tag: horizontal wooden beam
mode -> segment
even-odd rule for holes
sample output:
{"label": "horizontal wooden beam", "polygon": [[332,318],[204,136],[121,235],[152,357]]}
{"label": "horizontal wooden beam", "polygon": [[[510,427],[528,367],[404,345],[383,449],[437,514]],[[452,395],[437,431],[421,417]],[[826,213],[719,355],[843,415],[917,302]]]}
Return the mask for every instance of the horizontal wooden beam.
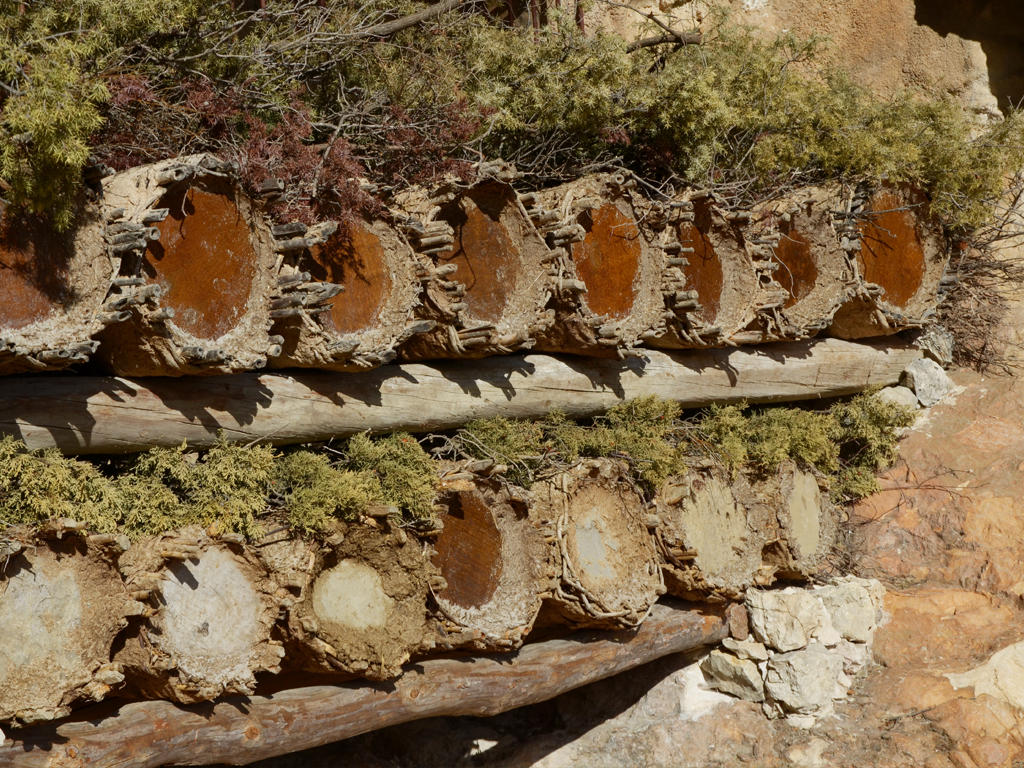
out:
{"label": "horizontal wooden beam", "polygon": [[467,361],[393,365],[362,373],[245,374],[175,379],[139,379],[75,376],[24,376],[0,378],[0,433],[21,437],[32,449],[56,447],[69,454],[133,452],[156,446],[210,446],[220,433],[232,441],[267,441],[277,444],[317,441],[364,431],[426,431],[453,428],[477,418],[496,416],[538,418],[557,408],[574,417],[594,416],[627,399],[653,394],[692,407],[745,400],[758,403],[834,397],[896,382],[904,368],[922,353],[899,338],[861,344],[831,339],[740,348],[671,353],[645,350],[645,359],[612,360],[536,355],[496,357]]}
{"label": "horizontal wooden beam", "polygon": [[12,732],[0,751],[0,765],[16,768],[52,768],[70,766],[151,768],[166,765],[244,764],[349,738],[366,732],[422,718],[441,716],[490,716],[547,699],[666,656],[719,642],[727,634],[722,619],[663,604],[655,605],[648,619],[635,631],[581,633],[569,639],[550,640],[528,645],[513,655],[428,660],[415,665],[390,685],[349,684],[292,689],[268,696],[235,697],[202,707],[181,707],[162,700],[126,704],[111,716]]}

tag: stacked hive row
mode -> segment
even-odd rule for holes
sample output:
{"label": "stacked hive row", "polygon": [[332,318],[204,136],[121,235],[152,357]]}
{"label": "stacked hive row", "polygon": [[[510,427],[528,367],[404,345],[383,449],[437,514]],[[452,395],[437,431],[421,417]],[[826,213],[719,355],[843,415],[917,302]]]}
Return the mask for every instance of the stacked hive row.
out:
{"label": "stacked hive row", "polygon": [[233,168],[207,155],[145,165],[107,178],[98,201],[84,202],[77,229],[59,237],[35,222],[0,213],[0,373],[58,369],[93,359],[111,373],[134,376],[223,373],[272,367],[361,370],[394,361],[487,356],[528,349],[593,356],[630,356],[639,346],[686,349],[800,339],[823,333],[848,339],[885,335],[926,322],[939,299],[947,256],[946,242],[921,193],[901,188],[807,187],[747,210],[732,210],[706,192],[655,201],[639,193],[635,180],[619,175],[596,175],[540,192],[518,194],[513,170],[500,164],[481,164],[474,184],[451,183],[403,192],[375,219],[272,226],[258,203],[241,192]]}
{"label": "stacked hive row", "polygon": [[36,532],[9,529],[0,540],[0,681],[0,722],[33,722],[64,716],[75,703],[118,696],[201,703],[229,693],[252,693],[259,682],[272,688],[294,686],[310,674],[390,680],[407,660],[464,648],[491,651],[514,651],[535,627],[579,626],[625,628],[639,626],[662,593],[720,604],[755,584],[805,577],[819,569],[834,538],[835,512],[811,475],[788,466],[765,478],[733,478],[711,465],[670,480],[650,505],[644,502],[621,462],[594,459],[523,489],[505,481],[501,467],[485,462],[442,465],[441,526],[420,533],[394,524],[386,514],[339,526],[325,541],[308,541],[274,530],[255,543],[190,527],[133,543],[113,534],[86,535],[70,520]]}

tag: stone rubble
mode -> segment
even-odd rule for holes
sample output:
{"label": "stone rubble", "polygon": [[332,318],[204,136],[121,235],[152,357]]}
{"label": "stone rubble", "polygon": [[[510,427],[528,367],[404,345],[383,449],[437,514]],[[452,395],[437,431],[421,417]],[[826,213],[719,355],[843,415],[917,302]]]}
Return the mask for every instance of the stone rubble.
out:
{"label": "stone rubble", "polygon": [[754,640],[739,640],[732,637],[728,637],[723,640],[722,645],[740,659],[747,659],[757,662],[767,661],[769,657],[768,651],[763,644]]}
{"label": "stone rubble", "polygon": [[761,702],[765,697],[765,684],[757,664],[750,660],[741,658],[719,650],[712,650],[701,664],[701,669],[707,679],[714,681],[714,687],[718,690],[748,701]]}
{"label": "stone rubble", "polygon": [[916,394],[910,388],[899,385],[884,388],[876,393],[876,397],[885,401],[913,410],[917,410],[921,407]]}
{"label": "stone rubble", "polygon": [[877,580],[847,576],[833,579],[829,584],[807,589],[792,587],[779,590],[748,590],[745,601],[754,640],[725,639],[722,650],[713,650],[700,665],[709,687],[748,701],[761,702],[765,713],[770,718],[785,717],[790,724],[799,727],[811,727],[821,718],[834,714],[834,701],[846,697],[856,675],[865,667],[870,657],[870,646],[881,617],[885,590]]}
{"label": "stone rubble", "polygon": [[939,364],[929,358],[922,358],[911,363],[904,372],[901,378],[901,383],[913,391],[922,406],[927,407],[935,405],[954,389],[953,382]]}

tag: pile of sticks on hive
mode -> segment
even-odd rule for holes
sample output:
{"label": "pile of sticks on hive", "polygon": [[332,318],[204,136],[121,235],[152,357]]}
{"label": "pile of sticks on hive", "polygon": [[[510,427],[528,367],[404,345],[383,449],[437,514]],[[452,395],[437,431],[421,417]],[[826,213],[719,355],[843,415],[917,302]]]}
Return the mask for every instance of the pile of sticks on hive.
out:
{"label": "pile of sticks on hive", "polygon": [[449,183],[394,194],[380,216],[355,222],[274,225],[240,189],[233,168],[210,156],[193,156],[140,167],[105,178],[99,199],[84,203],[77,229],[62,236],[0,211],[0,373],[53,370],[91,360],[117,375],[138,376],[226,373],[269,367],[364,370],[397,360],[473,358],[526,350],[604,357],[638,355],[637,348],[693,349],[806,338],[820,334],[852,339],[885,335],[923,324],[935,310],[948,257],[946,242],[921,193],[905,188],[806,187],[746,210],[728,210],[710,193],[694,191],[656,201],[640,193],[634,180],[619,174],[594,175],[542,192],[517,193],[514,170],[499,163],[480,164],[474,184]]}

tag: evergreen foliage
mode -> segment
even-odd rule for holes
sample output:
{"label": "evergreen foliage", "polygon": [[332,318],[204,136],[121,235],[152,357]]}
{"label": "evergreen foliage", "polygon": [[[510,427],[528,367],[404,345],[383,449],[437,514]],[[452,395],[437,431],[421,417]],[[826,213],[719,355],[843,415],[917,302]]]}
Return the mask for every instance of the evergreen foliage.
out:
{"label": "evergreen foliage", "polygon": [[696,457],[711,456],[735,471],[773,472],[787,459],[832,478],[832,495],[838,500],[853,500],[877,491],[876,473],[896,459],[897,430],[913,423],[912,412],[867,394],[836,404],[824,411],[777,407],[751,409],[744,405],[712,407],[691,421],[682,421],[678,404],[649,396],[618,405],[605,416],[580,425],[555,412],[540,422],[500,419],[476,420],[454,434],[449,451],[468,458],[493,460],[510,466],[509,479],[525,486],[583,457],[614,457],[628,460],[641,486],[652,496],[671,475],[687,472],[687,465]]}
{"label": "evergreen foliage", "polygon": [[1006,175],[1024,165],[1024,120],[1018,112],[986,128],[949,97],[909,94],[882,100],[814,61],[819,41],[803,41],[786,34],[765,41],[719,12],[700,45],[660,46],[629,51],[622,39],[602,34],[584,35],[555,11],[542,31],[509,27],[480,13],[456,11],[386,38],[371,34],[374,24],[417,9],[415,2],[268,0],[260,11],[246,11],[243,3],[146,0],[125,4],[107,0],[0,0],[0,196],[69,227],[84,165],[93,157],[118,168],[185,152],[213,151],[236,163],[252,186],[273,175],[289,181],[280,214],[341,216],[370,202],[351,179],[363,175],[382,185],[402,186],[452,172],[465,174],[471,159],[502,156],[543,184],[600,164],[624,166],[657,184],[713,186],[736,202],[747,202],[796,182],[828,179],[912,181],[929,189],[935,210],[951,227],[974,228],[986,221]]}
{"label": "evergreen foliage", "polygon": [[374,506],[396,506],[401,519],[412,522],[430,517],[438,480],[434,466],[417,441],[404,434],[375,438],[359,434],[348,441],[349,454],[332,464],[325,453],[302,450],[280,454],[269,446],[232,444],[222,441],[202,454],[179,448],[155,448],[126,461],[110,461],[106,466],[61,455],[58,451],[31,452],[20,442],[8,436],[0,439],[0,525],[36,525],[55,518],[70,518],[84,522],[90,529],[105,532],[120,530],[132,537],[155,534],[195,523],[215,533],[235,533],[258,539],[269,516],[284,520],[294,529],[311,535],[326,530],[334,519],[353,520]]}
{"label": "evergreen foliage", "polygon": [[863,394],[844,402],[838,402],[827,411],[817,412],[796,408],[771,408],[751,410],[744,406],[711,407],[696,429],[705,446],[731,468],[750,467],[763,471],[772,471],[787,459],[833,477],[831,494],[838,500],[854,500],[878,491],[876,474],[895,460],[899,429],[909,426],[914,422],[914,413],[892,402],[884,401],[869,394]]}

